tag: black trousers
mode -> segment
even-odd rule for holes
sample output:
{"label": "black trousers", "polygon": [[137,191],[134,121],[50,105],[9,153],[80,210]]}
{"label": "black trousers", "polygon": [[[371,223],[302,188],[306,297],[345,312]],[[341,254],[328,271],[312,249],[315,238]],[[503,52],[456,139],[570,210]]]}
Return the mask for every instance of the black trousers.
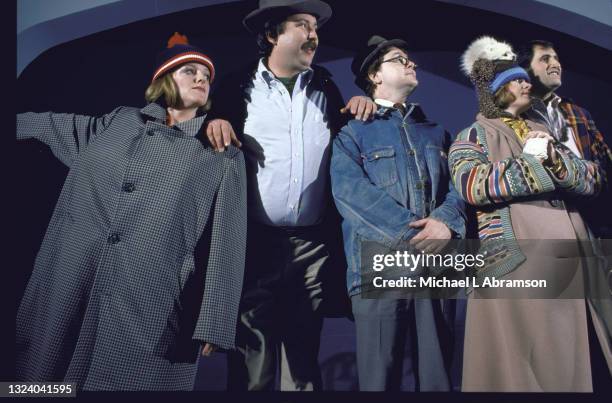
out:
{"label": "black trousers", "polygon": [[329,252],[319,227],[295,228],[280,228],[249,224],[244,286],[237,332],[238,351],[228,354],[228,390],[275,390],[280,369],[280,389],[289,391],[302,390],[320,390],[322,382],[318,361],[322,316],[319,310],[322,300],[322,272],[327,269],[330,262]]}

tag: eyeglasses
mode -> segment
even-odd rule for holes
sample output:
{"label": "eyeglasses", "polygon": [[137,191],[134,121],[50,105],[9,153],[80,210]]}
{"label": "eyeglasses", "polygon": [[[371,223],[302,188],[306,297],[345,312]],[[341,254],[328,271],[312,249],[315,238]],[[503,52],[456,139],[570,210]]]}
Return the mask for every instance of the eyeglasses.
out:
{"label": "eyeglasses", "polygon": [[411,63],[414,70],[415,69],[419,66],[418,65],[406,57],[402,56],[398,56],[387,60],[383,60],[381,63],[391,62],[396,63],[402,64],[404,67],[408,67]]}

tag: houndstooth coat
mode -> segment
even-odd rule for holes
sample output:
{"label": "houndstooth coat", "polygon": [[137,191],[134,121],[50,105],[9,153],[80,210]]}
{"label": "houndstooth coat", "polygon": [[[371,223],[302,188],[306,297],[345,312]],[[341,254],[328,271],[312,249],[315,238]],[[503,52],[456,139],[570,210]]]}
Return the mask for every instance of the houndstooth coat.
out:
{"label": "houndstooth coat", "polygon": [[246,223],[246,189],[243,154],[233,146],[223,153],[215,152],[195,137],[165,124],[166,110],[153,102],[142,109],[121,107],[99,118],[69,114],[28,113],[17,116],[17,139],[35,138],[47,144],[58,158],[70,168],[38,256],[17,316],[17,375],[23,381],[75,381],[82,390],[191,390],[195,376],[199,347],[205,341],[227,349],[233,348],[239,300],[243,281]]}

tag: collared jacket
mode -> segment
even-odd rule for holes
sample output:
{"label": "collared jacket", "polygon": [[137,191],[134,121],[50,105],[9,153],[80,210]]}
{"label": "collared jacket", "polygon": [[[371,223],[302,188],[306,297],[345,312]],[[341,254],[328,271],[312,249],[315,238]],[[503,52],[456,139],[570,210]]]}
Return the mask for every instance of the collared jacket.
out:
{"label": "collared jacket", "polygon": [[[577,105],[570,98],[560,98],[559,107],[567,126],[571,128],[577,148],[582,154],[583,159],[597,163],[600,167],[602,175],[602,189],[599,197],[586,203],[580,200],[574,201],[592,231],[598,236],[605,238],[612,238],[612,215],[605,213],[612,200],[612,192],[609,184],[612,179],[612,152],[606,143],[603,135],[597,128],[593,119],[587,110]],[[533,106],[526,114],[529,119],[544,125],[551,129],[547,116],[546,105],[540,100],[534,100]]]}
{"label": "collared jacket", "polygon": [[68,166],[69,171],[39,252],[17,316],[17,374],[21,381],[74,381],[80,390],[191,390],[196,373],[199,348],[205,341],[227,349],[234,348],[238,308],[243,279],[246,236],[246,189],[243,154],[233,146],[225,153],[216,153],[205,142],[176,128],[165,126],[166,110],[153,102],[143,109],[120,107],[101,117],[51,113],[25,113],[17,116],[17,139],[35,138],[47,144],[58,159]]}
{"label": "collared jacket", "polygon": [[443,222],[458,237],[465,237],[465,222],[464,203],[452,186],[448,169],[447,154],[452,138],[440,125],[428,121],[418,104],[411,104],[404,118],[396,109],[380,107],[373,120],[366,122],[351,120],[341,131],[334,141],[331,171],[333,196],[338,210],[344,219],[342,223],[345,252],[348,264],[347,287],[351,296],[361,292],[360,259],[362,241],[374,241],[391,248],[397,247],[417,234],[419,229],[408,227],[410,223],[428,216]]}

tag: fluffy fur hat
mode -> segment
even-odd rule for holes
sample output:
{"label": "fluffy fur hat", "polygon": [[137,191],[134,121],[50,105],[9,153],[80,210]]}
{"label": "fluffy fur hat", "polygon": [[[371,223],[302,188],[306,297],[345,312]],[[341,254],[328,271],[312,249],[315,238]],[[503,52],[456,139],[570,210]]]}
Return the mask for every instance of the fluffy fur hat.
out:
{"label": "fluffy fur hat", "polygon": [[472,70],[475,62],[479,59],[516,61],[516,56],[510,44],[498,40],[489,36],[482,36],[471,43],[463,54],[461,60],[461,67],[463,72],[469,77],[471,77]]}
{"label": "fluffy fur hat", "polygon": [[511,115],[497,107],[494,102],[494,93],[502,86],[513,79],[520,78],[529,79],[527,73],[515,64],[516,55],[509,44],[488,36],[483,36],[471,43],[461,57],[461,67],[464,73],[470,78],[476,89],[479,103],[479,110],[486,118],[497,118]]}

